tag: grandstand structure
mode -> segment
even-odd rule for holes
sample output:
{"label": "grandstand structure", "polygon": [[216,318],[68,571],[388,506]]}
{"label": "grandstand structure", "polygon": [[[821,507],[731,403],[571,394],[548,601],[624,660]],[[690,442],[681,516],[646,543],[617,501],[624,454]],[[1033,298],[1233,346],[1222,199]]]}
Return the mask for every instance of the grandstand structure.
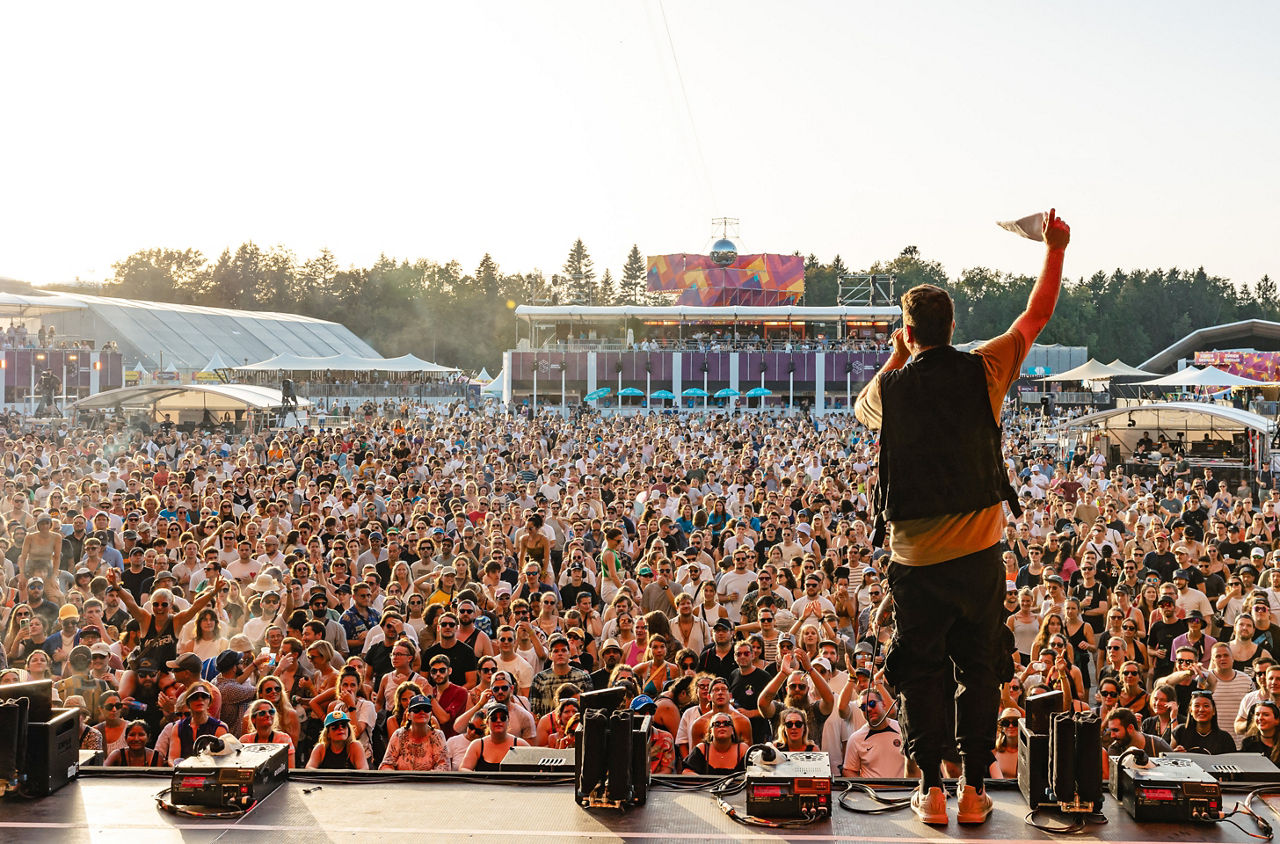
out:
{"label": "grandstand structure", "polygon": [[505,353],[501,384],[503,401],[536,403],[573,404],[595,391],[609,388],[611,404],[627,404],[616,397],[625,390],[649,407],[741,407],[754,389],[750,404],[809,408],[818,412],[845,408],[887,356],[884,344],[902,314],[897,305],[812,307],[792,305],[758,306],[587,306],[523,305],[516,308],[517,347]]}
{"label": "grandstand structure", "polygon": [[287,354],[318,357],[340,355],[379,357],[374,349],[342,324],[295,314],[231,309],[126,299],[74,293],[60,293],[58,299],[81,305],[40,317],[43,324],[54,326],[58,335],[90,339],[98,348],[113,340],[128,365],[154,372],[171,371],[184,378],[204,369],[215,356],[231,367],[259,362],[276,355]]}

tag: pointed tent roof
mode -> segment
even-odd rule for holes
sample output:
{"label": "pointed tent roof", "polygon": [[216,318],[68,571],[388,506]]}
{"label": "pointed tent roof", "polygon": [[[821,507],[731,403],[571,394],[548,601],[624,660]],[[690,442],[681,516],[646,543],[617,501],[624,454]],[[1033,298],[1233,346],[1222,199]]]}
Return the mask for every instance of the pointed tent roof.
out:
{"label": "pointed tent roof", "polygon": [[1043,380],[1054,382],[1069,381],[1096,381],[1107,380],[1113,377],[1131,374],[1090,358],[1086,363],[1069,371],[1048,377]]}
{"label": "pointed tent roof", "polygon": [[479,374],[476,375],[477,380],[484,381],[482,382],[488,383],[495,379],[488,373],[487,368],[482,368]]}
{"label": "pointed tent roof", "polygon": [[1211,386],[1215,387],[1260,386],[1266,383],[1230,373],[1211,366],[1202,369],[1192,366],[1159,378],[1137,383],[1141,386]]}
{"label": "pointed tent roof", "polygon": [[486,395],[501,396],[503,393],[503,382],[505,374],[505,370],[500,370],[498,376],[494,378],[481,388],[481,394]]}
{"label": "pointed tent roof", "polygon": [[214,372],[221,369],[226,369],[233,368],[233,365],[226,362],[223,357],[220,351],[215,351],[213,356],[201,371],[206,372]]}
{"label": "pointed tent roof", "polygon": [[1152,376],[1156,374],[1124,363],[1121,359],[1117,358],[1106,366],[1118,371],[1117,375],[1122,377],[1126,375],[1138,377],[1143,377]]}
{"label": "pointed tent roof", "polygon": [[290,354],[281,354],[260,362],[234,367],[238,370],[261,371],[323,371],[327,370],[446,373],[457,372],[461,370],[426,361],[409,354],[394,358],[375,358],[344,354],[322,357],[309,357]]}

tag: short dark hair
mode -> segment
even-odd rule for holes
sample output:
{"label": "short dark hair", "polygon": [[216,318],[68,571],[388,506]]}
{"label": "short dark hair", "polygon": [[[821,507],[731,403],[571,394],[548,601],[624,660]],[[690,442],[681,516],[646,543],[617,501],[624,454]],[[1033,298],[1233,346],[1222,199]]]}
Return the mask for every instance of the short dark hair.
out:
{"label": "short dark hair", "polygon": [[1108,714],[1108,721],[1114,720],[1119,721],[1122,728],[1127,729],[1131,727],[1136,729],[1140,726],[1135,714],[1131,709],[1124,707],[1117,707]]}
{"label": "short dark hair", "polygon": [[912,326],[915,341],[918,345],[926,347],[944,345],[950,342],[954,318],[954,305],[948,293],[939,287],[929,284],[923,284],[912,288],[903,295],[901,300],[904,324]]}

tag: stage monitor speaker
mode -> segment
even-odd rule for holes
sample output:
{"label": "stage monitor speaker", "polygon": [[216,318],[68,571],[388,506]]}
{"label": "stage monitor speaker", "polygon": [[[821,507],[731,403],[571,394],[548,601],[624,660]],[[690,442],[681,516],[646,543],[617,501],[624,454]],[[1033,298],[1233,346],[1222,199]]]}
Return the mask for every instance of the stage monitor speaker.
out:
{"label": "stage monitor speaker", "polygon": [[1018,748],[1018,787],[1028,805],[1032,809],[1054,804],[1049,795],[1048,769],[1049,765],[1049,735],[1029,732],[1027,722],[1024,718],[1019,723]]}
{"label": "stage monitor speaker", "polygon": [[1050,734],[1051,716],[1055,713],[1064,710],[1062,690],[1054,690],[1026,698],[1026,724],[1028,732],[1038,735],[1046,735]]}
{"label": "stage monitor speaker", "polygon": [[26,793],[35,796],[48,795],[65,785],[77,775],[79,763],[80,709],[57,709],[48,721],[29,721],[25,771]]}

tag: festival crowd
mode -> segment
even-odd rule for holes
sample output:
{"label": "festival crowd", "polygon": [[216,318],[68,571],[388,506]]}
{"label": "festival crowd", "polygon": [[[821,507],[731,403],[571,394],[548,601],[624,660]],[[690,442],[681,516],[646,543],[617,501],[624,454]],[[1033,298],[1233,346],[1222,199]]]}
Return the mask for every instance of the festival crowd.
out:
{"label": "festival crowd", "polygon": [[[419,417],[366,415],[341,430],[305,429],[243,436],[210,431],[48,428],[4,431],[0,682],[52,678],[61,705],[81,710],[81,747],[100,750],[108,766],[170,765],[189,755],[202,734],[286,745],[297,768],[494,771],[514,746],[573,747],[582,692],[619,685],[631,710],[652,715],[651,768],[656,773],[739,771],[751,743],[827,751],[834,775],[893,778],[911,774],[882,663],[894,630],[886,548],[873,546],[869,500],[877,469],[877,439],[850,416],[486,416],[443,405]],[[1005,456],[1024,514],[1009,518],[1005,538],[1007,643],[993,778],[1017,775],[1017,723],[1028,695],[1060,689],[1070,707],[1101,713],[1113,753],[1128,746],[1224,753],[1242,748],[1280,759],[1280,586],[1278,492],[1269,485],[1225,484],[1173,454],[1145,478],[1128,475],[1082,446],[1059,461],[1034,444],[1043,420],[1008,409],[1004,426]]]}

